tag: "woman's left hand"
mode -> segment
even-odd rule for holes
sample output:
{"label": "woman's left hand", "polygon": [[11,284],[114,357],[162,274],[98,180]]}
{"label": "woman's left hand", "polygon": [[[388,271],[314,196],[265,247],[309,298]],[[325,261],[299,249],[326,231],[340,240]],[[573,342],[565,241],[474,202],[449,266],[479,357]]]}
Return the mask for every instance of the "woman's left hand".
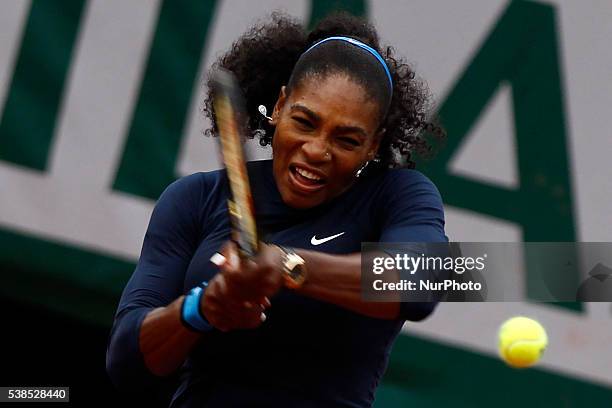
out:
{"label": "woman's left hand", "polygon": [[238,251],[234,242],[230,241],[223,248],[221,254],[228,260],[220,266],[221,271],[224,275],[230,294],[237,299],[248,302],[258,303],[264,298],[269,298],[278,292],[283,285],[282,268],[282,260],[283,254],[278,246],[260,243],[259,252],[255,257],[247,259],[240,259],[238,256]]}

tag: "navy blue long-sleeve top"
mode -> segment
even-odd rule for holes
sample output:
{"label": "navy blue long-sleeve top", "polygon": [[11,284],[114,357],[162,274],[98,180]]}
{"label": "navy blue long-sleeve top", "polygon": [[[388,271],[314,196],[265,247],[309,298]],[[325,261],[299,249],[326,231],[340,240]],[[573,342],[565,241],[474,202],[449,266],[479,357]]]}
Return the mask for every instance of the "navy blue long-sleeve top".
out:
{"label": "navy blue long-sleeve top", "polygon": [[[378,319],[361,315],[338,306],[299,295],[284,288],[274,297],[265,322],[257,329],[205,333],[180,369],[180,383],[170,406],[180,407],[203,406],[329,406],[368,407],[373,403],[375,391],[386,367],[393,342],[405,320],[421,320],[433,311],[435,303],[402,302],[400,316],[394,320]],[[227,209],[228,190],[225,170],[189,175],[172,183],[159,198],[150,220],[137,266],[122,295],[115,318],[107,354],[107,370],[116,387],[134,390],[151,385],[160,380],[147,370],[139,347],[139,331],[146,314],[155,308],[167,305],[203,281],[209,281],[219,270],[209,259],[231,237]],[[443,205],[438,191],[431,181],[416,170],[369,170],[349,189],[333,200],[311,209],[294,209],[283,203],[272,174],[272,160],[248,163],[248,170],[256,209],[258,226],[265,241],[293,247],[338,254],[354,253],[361,251],[361,242],[445,242]],[[323,244],[312,246],[311,237],[327,237],[344,233]]]}

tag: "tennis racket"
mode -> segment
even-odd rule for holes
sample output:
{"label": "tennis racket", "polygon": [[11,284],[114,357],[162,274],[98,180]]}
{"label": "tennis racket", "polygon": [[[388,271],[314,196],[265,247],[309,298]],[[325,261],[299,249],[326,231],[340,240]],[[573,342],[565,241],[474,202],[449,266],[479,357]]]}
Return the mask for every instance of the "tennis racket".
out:
{"label": "tennis racket", "polygon": [[253,257],[258,252],[258,241],[253,202],[246,166],[244,150],[244,131],[246,127],[247,116],[244,108],[245,104],[242,92],[233,74],[227,70],[219,69],[212,74],[213,103],[219,134],[219,144],[223,162],[226,169],[229,183],[230,196],[228,200],[228,207],[232,228],[232,238],[238,246],[238,251],[241,258]]}

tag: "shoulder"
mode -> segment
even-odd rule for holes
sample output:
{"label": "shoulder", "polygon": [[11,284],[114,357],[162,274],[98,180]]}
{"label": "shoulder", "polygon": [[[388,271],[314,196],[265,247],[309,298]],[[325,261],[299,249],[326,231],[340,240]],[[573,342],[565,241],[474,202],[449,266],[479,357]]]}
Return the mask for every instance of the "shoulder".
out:
{"label": "shoulder", "polygon": [[159,198],[154,208],[150,224],[155,232],[161,228],[174,230],[180,228],[184,231],[192,231],[195,237],[197,231],[200,231],[207,226],[206,221],[209,215],[217,211],[226,204],[226,193],[224,189],[223,174],[221,170],[207,172],[199,172],[179,178],[167,186]]}
{"label": "shoulder", "polygon": [[208,172],[200,172],[181,177],[168,185],[157,201],[156,210],[168,213],[180,213],[193,219],[201,220],[208,212],[213,211],[218,207],[225,203],[226,193],[225,189],[227,183],[224,182],[224,170],[216,170]]}
{"label": "shoulder", "polygon": [[430,188],[438,191],[434,184],[429,178],[419,171],[414,169],[407,169],[403,168],[401,169],[389,169],[385,171],[383,176],[385,181],[388,183],[393,183],[403,187],[413,187]]}
{"label": "shoulder", "polygon": [[440,192],[434,183],[426,176],[418,170],[410,169],[388,169],[383,172],[381,185],[382,189],[382,196],[387,200],[391,200],[398,199],[413,202],[425,200],[437,205],[442,206],[442,200]]}
{"label": "shoulder", "polygon": [[224,171],[220,170],[213,170],[215,171],[203,172],[199,172],[178,178],[167,187],[160,198],[175,197],[184,199],[188,198],[197,201],[202,198],[202,196],[210,192],[220,185],[224,176]]}
{"label": "shoulder", "polygon": [[382,229],[381,242],[443,242],[447,240],[444,230],[445,220],[443,202],[440,194],[434,183],[422,173],[416,170],[408,169],[394,169],[386,171],[383,177],[382,190],[378,207],[380,211]]}

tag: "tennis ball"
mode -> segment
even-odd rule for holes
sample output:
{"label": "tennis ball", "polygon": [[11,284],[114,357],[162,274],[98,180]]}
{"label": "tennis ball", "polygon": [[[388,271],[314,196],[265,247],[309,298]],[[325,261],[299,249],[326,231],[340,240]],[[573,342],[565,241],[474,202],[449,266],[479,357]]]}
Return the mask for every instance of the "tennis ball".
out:
{"label": "tennis ball", "polygon": [[502,324],[499,330],[498,335],[499,341],[498,345],[501,358],[509,365],[516,368],[523,368],[531,366],[539,360],[547,345],[548,341],[546,331],[540,323],[532,319],[522,316],[518,316],[509,319]]}

